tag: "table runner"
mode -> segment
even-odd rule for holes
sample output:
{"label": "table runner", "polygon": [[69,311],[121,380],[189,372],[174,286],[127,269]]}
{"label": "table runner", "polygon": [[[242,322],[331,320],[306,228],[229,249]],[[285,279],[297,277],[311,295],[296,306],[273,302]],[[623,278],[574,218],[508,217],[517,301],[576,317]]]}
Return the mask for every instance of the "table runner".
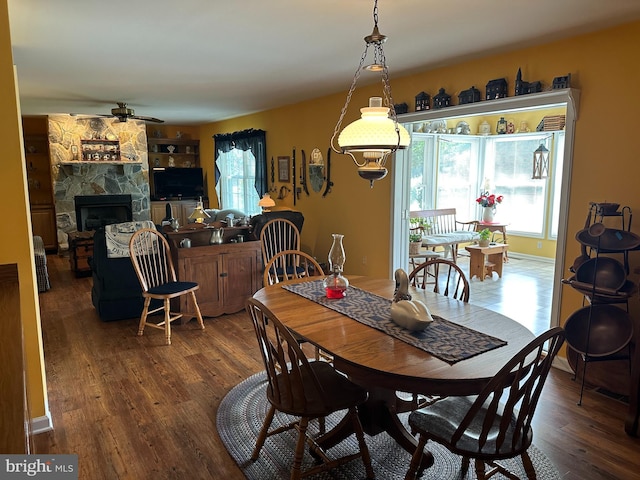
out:
{"label": "table runner", "polygon": [[453,364],[499,347],[506,345],[506,341],[499,339],[447,320],[436,315],[432,315],[435,320],[423,331],[411,331],[401,327],[392,321],[390,313],[391,300],[353,286],[349,286],[346,298],[338,299],[327,299],[321,280],[282,285],[282,288],[315,302],[349,317],[361,323],[376,329],[429,353],[434,356],[448,363]]}

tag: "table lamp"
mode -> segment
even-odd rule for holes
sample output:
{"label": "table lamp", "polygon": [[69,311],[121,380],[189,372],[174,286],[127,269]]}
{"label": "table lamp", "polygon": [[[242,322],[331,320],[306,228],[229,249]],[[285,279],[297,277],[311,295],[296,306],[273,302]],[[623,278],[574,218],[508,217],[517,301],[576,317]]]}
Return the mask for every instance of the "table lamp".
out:
{"label": "table lamp", "polygon": [[205,212],[203,206],[202,199],[200,196],[200,200],[197,203],[195,208],[191,214],[188,218],[196,223],[204,223],[204,218],[210,218],[210,215]]}
{"label": "table lamp", "polygon": [[258,205],[262,208],[262,212],[269,212],[271,208],[271,207],[275,206],[275,202],[271,197],[269,193],[265,193],[261,199],[259,200]]}

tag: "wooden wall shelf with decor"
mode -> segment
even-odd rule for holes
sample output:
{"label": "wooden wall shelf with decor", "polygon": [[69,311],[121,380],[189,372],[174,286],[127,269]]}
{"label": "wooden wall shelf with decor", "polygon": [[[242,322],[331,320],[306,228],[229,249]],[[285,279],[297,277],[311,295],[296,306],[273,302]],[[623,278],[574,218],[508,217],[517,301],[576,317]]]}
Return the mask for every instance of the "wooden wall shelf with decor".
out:
{"label": "wooden wall shelf with decor", "polygon": [[199,140],[158,138],[147,137],[149,165],[151,168],[156,167],[180,167],[187,168],[200,166],[199,157]]}

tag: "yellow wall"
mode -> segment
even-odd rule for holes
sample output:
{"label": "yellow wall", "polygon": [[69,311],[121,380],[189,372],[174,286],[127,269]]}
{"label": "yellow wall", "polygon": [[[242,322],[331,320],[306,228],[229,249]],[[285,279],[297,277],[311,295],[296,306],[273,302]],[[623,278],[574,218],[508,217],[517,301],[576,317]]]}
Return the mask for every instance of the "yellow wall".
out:
{"label": "yellow wall", "polygon": [[23,322],[23,331],[27,362],[27,376],[29,399],[32,418],[44,416],[47,412],[46,388],[40,326],[40,315],[33,257],[31,253],[33,247],[22,142],[22,131],[17,88],[15,79],[9,31],[7,2],[3,0],[0,4],[0,89],[2,93],[0,97],[0,132],[3,151],[2,163],[3,199],[0,203],[0,215],[3,233],[0,237],[0,264],[17,263],[19,273],[21,314]]}
{"label": "yellow wall", "polygon": [[[473,85],[482,90],[490,79],[506,77],[512,95],[517,69],[522,68],[523,78],[528,81],[542,80],[548,86],[554,77],[572,73],[572,87],[582,90],[576,128],[568,223],[568,236],[565,257],[569,266],[581,249],[572,236],[583,227],[590,201],[615,201],[639,211],[640,205],[637,193],[640,171],[635,141],[638,125],[637,113],[640,99],[635,93],[640,75],[640,63],[630,60],[637,56],[636,47],[640,42],[640,21],[543,45],[468,61],[400,78],[391,73],[394,102],[413,106],[415,95],[422,90],[434,94],[443,86],[455,99],[459,92]],[[306,214],[302,238],[303,248],[323,260],[329,250],[332,231],[343,233],[347,258],[346,273],[386,276],[389,270],[389,254],[390,182],[388,178],[376,183],[373,189],[357,176],[354,165],[345,156],[333,155],[332,175],[335,185],[331,194],[324,198],[317,194],[302,198],[295,207]],[[266,129],[268,158],[290,154],[293,147],[309,152],[316,147],[325,152],[345,98],[344,93],[203,126],[199,137],[206,140],[215,134],[251,128]],[[345,122],[354,120],[369,96],[381,93],[377,84],[356,89]],[[581,296],[567,288],[561,306],[561,318],[565,318],[581,306]],[[213,157],[213,144],[204,141],[201,158],[205,168]],[[292,196],[283,202],[292,208]],[[636,255],[631,253],[631,263],[637,263]],[[345,77],[345,91],[350,79]]]}

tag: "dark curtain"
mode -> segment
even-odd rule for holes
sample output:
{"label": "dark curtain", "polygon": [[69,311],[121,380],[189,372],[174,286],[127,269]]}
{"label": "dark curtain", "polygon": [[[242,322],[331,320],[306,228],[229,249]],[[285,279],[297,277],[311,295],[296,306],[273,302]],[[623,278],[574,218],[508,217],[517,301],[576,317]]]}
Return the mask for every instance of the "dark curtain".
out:
{"label": "dark curtain", "polygon": [[217,163],[220,153],[226,153],[235,148],[242,150],[242,151],[251,150],[255,158],[256,163],[255,168],[255,188],[260,199],[268,191],[267,176],[266,139],[266,132],[262,130],[248,129],[242,131],[226,134],[217,134],[213,136],[214,141],[215,159],[215,184],[218,184],[220,176],[220,171]]}

